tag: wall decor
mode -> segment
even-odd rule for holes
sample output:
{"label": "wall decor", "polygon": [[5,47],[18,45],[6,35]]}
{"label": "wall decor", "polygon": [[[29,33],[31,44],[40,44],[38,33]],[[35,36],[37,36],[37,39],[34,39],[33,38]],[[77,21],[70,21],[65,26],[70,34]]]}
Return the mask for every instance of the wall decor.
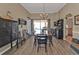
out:
{"label": "wall decor", "polygon": [[79,15],[75,15],[77,16],[74,16],[74,23],[75,25],[79,25]]}
{"label": "wall decor", "polygon": [[[65,38],[67,38],[69,37],[67,36],[72,36],[73,34],[73,15],[70,13],[66,15],[66,18],[65,23],[66,23],[65,28],[65,32],[66,34],[65,33]],[[70,40],[68,39],[68,43]]]}
{"label": "wall decor", "polygon": [[26,25],[27,23],[28,22],[21,18],[18,18],[18,23],[21,25]]}
{"label": "wall decor", "polygon": [[6,14],[7,15],[3,18],[8,19],[13,19],[12,14],[10,11],[7,11]]}
{"label": "wall decor", "polygon": [[69,14],[67,14],[65,18],[67,19],[73,16],[72,15],[70,12]]}

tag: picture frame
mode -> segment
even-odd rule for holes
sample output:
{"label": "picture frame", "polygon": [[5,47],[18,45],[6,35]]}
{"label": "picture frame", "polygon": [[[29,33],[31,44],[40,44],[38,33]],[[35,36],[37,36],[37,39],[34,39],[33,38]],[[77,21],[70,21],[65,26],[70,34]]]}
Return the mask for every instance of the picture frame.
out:
{"label": "picture frame", "polygon": [[25,26],[27,23],[27,21],[25,21],[24,24]]}
{"label": "picture frame", "polygon": [[54,22],[54,26],[57,26],[57,22]]}
{"label": "picture frame", "polygon": [[18,24],[25,25],[27,24],[27,21],[23,20],[25,19],[19,18],[18,19]]}
{"label": "picture frame", "polygon": [[79,25],[79,15],[75,15],[77,16],[74,16],[74,23],[75,25]]}

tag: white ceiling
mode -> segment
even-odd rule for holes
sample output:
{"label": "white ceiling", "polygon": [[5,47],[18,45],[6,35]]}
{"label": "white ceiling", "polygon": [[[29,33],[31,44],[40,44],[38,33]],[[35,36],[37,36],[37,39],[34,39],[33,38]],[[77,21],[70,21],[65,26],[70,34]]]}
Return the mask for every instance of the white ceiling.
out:
{"label": "white ceiling", "polygon": [[[21,3],[21,5],[31,13],[42,13],[43,11],[43,3]],[[48,13],[53,13],[58,12],[63,6],[64,8],[65,3],[46,3],[44,4],[45,6],[45,12]]]}

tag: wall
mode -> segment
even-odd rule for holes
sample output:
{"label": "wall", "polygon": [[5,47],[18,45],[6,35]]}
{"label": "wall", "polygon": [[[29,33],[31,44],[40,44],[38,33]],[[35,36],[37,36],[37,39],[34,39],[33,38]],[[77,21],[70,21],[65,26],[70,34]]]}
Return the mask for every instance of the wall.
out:
{"label": "wall", "polygon": [[6,16],[7,11],[10,11],[13,18],[15,19],[20,17],[21,18],[25,18],[31,15],[30,14],[30,13],[19,4],[15,3],[0,3],[0,16],[5,18]]}
{"label": "wall", "polygon": [[59,20],[59,13],[53,13],[50,18],[50,24],[52,29],[54,26],[54,22],[58,20]]}
{"label": "wall", "polygon": [[73,16],[73,37],[79,38],[79,25],[74,25],[74,17],[75,15],[79,15],[79,3],[68,3],[70,4],[66,4],[59,12],[60,16],[60,18],[65,19],[65,15],[68,15],[66,14],[71,13]]}

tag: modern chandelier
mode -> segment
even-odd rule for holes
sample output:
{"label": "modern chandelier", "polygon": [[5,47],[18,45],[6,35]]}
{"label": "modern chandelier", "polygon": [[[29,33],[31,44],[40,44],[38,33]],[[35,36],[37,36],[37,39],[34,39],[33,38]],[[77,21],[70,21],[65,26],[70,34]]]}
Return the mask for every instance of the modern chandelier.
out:
{"label": "modern chandelier", "polygon": [[44,20],[48,19],[48,14],[46,12],[45,3],[42,4],[43,8],[42,11],[43,11],[40,15],[41,19]]}

